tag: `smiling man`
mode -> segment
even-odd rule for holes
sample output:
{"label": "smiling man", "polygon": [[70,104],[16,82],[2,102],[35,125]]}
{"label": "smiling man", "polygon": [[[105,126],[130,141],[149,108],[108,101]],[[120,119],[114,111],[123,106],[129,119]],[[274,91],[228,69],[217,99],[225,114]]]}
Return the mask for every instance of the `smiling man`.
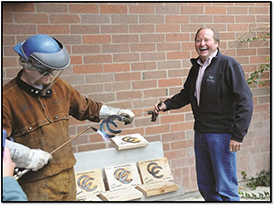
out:
{"label": "smiling man", "polygon": [[197,59],[191,59],[192,65],[183,89],[177,94],[163,102],[159,108],[157,103],[155,107],[156,112],[177,109],[191,103],[195,121],[194,125],[195,135],[195,149],[196,167],[198,187],[200,192],[206,201],[239,201],[237,171],[236,152],[241,149],[242,142],[250,124],[253,108],[253,103],[252,94],[245,79],[244,73],[239,63],[231,57],[225,56],[220,53],[218,48],[220,40],[218,32],[214,29],[209,27],[202,27],[197,32],[195,36],[195,48],[199,56]]}

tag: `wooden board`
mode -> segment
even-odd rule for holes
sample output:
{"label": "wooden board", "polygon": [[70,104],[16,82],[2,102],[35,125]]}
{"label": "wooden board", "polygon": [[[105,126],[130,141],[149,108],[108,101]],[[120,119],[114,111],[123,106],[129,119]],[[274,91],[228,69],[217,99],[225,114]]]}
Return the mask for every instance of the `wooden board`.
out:
{"label": "wooden board", "polygon": [[107,191],[100,194],[100,197],[105,201],[128,201],[138,199],[143,197],[143,193],[142,192],[138,190],[133,187],[129,186],[129,187],[113,190]]}
{"label": "wooden board", "polygon": [[148,184],[165,181],[173,181],[173,177],[171,171],[168,161],[169,160],[165,157],[163,158],[151,160],[142,161],[138,162],[138,166],[140,171],[141,177],[143,184]]}
{"label": "wooden board", "polygon": [[139,175],[136,163],[130,163],[128,164],[118,165],[114,166],[106,167],[104,169],[106,179],[109,190],[111,190],[128,187],[130,186],[134,186],[134,187],[141,184],[141,182],[140,175]]}
{"label": "wooden board", "polygon": [[175,183],[166,181],[162,181],[162,182],[155,183],[144,185],[138,185],[136,188],[139,190],[147,197],[164,194],[167,193],[177,191],[179,189],[177,185]]}
{"label": "wooden board", "polygon": [[90,194],[94,194],[96,195],[102,192],[106,191],[105,188],[103,180],[102,175],[101,169],[95,169],[91,170],[78,172],[76,172],[75,177],[76,175],[76,180],[77,194],[79,194],[83,200],[84,197],[87,197],[87,199]]}
{"label": "wooden board", "polygon": [[102,199],[100,199],[97,195],[93,194],[83,194],[79,193],[81,194],[77,194],[77,201],[102,201]]}
{"label": "wooden board", "polygon": [[124,135],[119,135],[112,138],[111,139],[115,146],[118,150],[122,150],[136,148],[148,146],[148,142],[143,136],[138,133],[134,134]]}

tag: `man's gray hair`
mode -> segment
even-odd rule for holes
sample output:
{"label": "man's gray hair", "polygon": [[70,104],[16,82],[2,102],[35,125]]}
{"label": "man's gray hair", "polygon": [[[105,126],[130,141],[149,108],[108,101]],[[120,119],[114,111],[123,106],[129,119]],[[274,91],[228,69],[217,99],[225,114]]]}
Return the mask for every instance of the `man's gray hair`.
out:
{"label": "man's gray hair", "polygon": [[204,26],[200,28],[196,33],[195,37],[195,41],[196,41],[198,33],[202,30],[205,29],[211,29],[213,32],[213,37],[215,41],[216,42],[220,43],[220,38],[219,34],[214,28],[206,26]]}

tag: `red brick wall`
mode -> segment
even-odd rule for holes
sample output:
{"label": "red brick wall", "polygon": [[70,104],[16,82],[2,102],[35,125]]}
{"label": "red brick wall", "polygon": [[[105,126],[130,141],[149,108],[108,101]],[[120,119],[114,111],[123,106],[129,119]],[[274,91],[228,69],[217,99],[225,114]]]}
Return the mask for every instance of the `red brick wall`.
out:
{"label": "red brick wall", "polygon": [[[266,57],[270,56],[270,42],[258,41],[249,46],[239,42],[243,38],[252,37],[260,32],[262,28],[270,23],[270,3],[160,3],[29,3],[2,3],[3,36],[2,40],[3,84],[12,79],[20,69],[17,55],[13,50],[14,45],[32,35],[39,33],[44,33],[55,37],[65,44],[71,54],[71,65],[62,73],[62,78],[71,84],[85,96],[112,106],[131,109],[135,113],[143,112],[153,108],[154,104],[171,96],[180,91],[190,68],[190,57],[197,57],[194,47],[194,36],[197,29],[203,25],[214,26],[220,33],[221,39],[220,50],[226,54],[235,58],[240,62],[247,76],[263,63],[267,63]],[[197,190],[193,145],[193,118],[190,106],[178,110],[162,113],[154,124],[148,116],[136,117],[132,124],[126,126],[119,124],[124,134],[133,133],[141,133],[148,141],[162,141],[165,155],[169,159],[176,183],[180,184],[185,192]],[[243,143],[243,148],[238,154],[238,169],[239,179],[242,170],[247,172],[249,176],[254,176],[263,169],[270,170],[270,86],[251,86],[254,97],[254,110],[253,119],[248,133]],[[86,133],[73,142],[73,147],[75,152],[99,149],[112,146],[111,142],[104,142],[98,135],[91,131]],[[88,126],[90,122],[81,122],[70,118],[70,131],[72,136]],[[269,71],[263,77],[269,79]],[[96,127],[100,125],[93,123]]]}

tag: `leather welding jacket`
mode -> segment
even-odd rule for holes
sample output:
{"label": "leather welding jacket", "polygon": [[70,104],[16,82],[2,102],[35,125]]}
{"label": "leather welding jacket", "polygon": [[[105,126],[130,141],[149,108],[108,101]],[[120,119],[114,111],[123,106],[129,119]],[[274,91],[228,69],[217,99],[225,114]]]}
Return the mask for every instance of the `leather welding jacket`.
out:
{"label": "leather welding jacket", "polygon": [[165,111],[172,109],[177,109],[191,103],[191,105],[195,121],[194,126],[195,131],[203,133],[227,133],[232,134],[231,139],[242,142],[250,124],[253,108],[253,102],[252,95],[245,78],[244,73],[239,63],[231,57],[225,56],[218,51],[217,55],[212,60],[210,65],[206,69],[202,80],[200,96],[200,106],[198,106],[196,97],[194,95],[197,76],[200,66],[197,62],[198,58],[194,59],[191,59],[192,66],[190,70],[183,89],[180,92],[164,102],[167,108]]}
{"label": "leather welding jacket", "polygon": [[[12,136],[16,142],[25,145],[32,149],[40,149],[50,153],[59,146],[66,142],[70,138],[69,131],[69,119],[70,115],[79,120],[87,120],[99,122],[99,112],[102,105],[101,103],[95,102],[90,99],[84,97],[65,81],[58,79],[54,84],[51,89],[47,91],[46,96],[41,96],[40,90],[34,88],[24,82],[20,79],[22,73],[22,69],[16,78],[12,80],[3,87],[3,127],[7,132],[7,136]],[[31,171],[20,178],[20,182],[24,183],[54,175],[66,169],[71,168],[75,165],[76,162],[71,145],[69,144],[58,151],[54,153],[51,162],[36,172]]]}

